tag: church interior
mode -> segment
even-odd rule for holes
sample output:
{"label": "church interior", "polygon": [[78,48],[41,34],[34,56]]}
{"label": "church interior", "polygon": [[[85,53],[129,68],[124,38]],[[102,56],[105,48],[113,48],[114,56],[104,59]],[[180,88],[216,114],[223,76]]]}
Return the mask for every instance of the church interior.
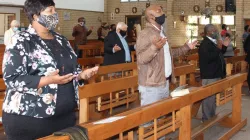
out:
{"label": "church interior", "polygon": [[241,140],[250,140],[250,125],[248,121],[250,117],[248,110],[250,105],[250,77],[249,72],[250,66],[250,0],[89,0],[0,0],[0,113],[0,140],[147,140]]}

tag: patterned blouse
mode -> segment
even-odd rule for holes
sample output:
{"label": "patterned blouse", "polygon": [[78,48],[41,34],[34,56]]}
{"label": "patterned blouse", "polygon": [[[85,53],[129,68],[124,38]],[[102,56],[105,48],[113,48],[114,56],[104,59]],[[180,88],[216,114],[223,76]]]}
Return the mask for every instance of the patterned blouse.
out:
{"label": "patterned blouse", "polygon": [[[56,84],[51,84],[38,89],[39,83],[42,76],[48,76],[52,72],[56,70],[57,64],[54,56],[49,47],[45,43],[37,34],[35,30],[30,26],[27,31],[20,32],[20,33],[15,35],[12,39],[12,45],[8,45],[5,51],[3,63],[3,76],[5,83],[7,87],[6,94],[3,105],[3,111],[7,113],[34,117],[39,118],[44,118],[52,116],[55,114],[56,102],[57,97],[58,85]],[[66,48],[70,53],[70,57],[75,68],[72,72],[73,74],[77,75],[81,72],[81,68],[77,63],[77,57],[66,38],[54,32],[51,32],[52,34],[60,45],[62,47]],[[73,82],[75,93],[75,99],[78,104],[79,102],[78,88],[79,82],[75,78]]]}

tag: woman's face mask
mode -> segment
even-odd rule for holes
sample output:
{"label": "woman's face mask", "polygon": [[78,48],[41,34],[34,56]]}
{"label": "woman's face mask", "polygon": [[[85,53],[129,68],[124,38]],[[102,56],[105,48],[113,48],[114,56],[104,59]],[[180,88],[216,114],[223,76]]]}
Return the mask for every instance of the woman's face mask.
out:
{"label": "woman's face mask", "polygon": [[19,31],[18,30],[18,27],[14,27],[11,29],[15,32]]}
{"label": "woman's face mask", "polygon": [[41,14],[38,18],[37,20],[39,24],[40,24],[49,30],[54,30],[56,27],[59,21],[58,15],[59,14],[55,13],[51,15],[45,15]]}

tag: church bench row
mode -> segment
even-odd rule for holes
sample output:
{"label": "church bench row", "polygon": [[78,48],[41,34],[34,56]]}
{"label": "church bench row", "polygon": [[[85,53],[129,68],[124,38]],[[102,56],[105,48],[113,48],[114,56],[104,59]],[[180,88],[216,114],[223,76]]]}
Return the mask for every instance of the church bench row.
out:
{"label": "church bench row", "polygon": [[[181,67],[176,67],[175,72],[175,73],[178,78],[179,75],[179,85],[180,85],[186,84],[187,78],[187,74],[190,74],[190,84],[193,85],[198,85],[195,81],[194,73],[196,72],[195,69],[196,68],[192,66],[187,67],[187,66],[179,66]],[[121,67],[129,68],[129,65],[133,66],[133,68],[131,67],[130,69],[135,71],[136,64],[130,63],[132,64],[122,64],[110,66],[102,67],[100,67],[100,72],[99,76],[98,75],[98,73],[95,78],[95,79],[98,77],[99,81],[103,81],[105,75],[115,72],[121,71],[125,71],[125,69]],[[229,100],[232,98],[232,89],[228,89],[226,90],[220,94],[217,95],[217,104],[218,106],[224,104]],[[244,61],[244,57],[238,56],[240,57],[231,58],[226,62],[240,61]],[[90,100],[95,103],[94,101],[97,100],[99,106],[101,106],[102,101],[102,97],[97,97],[99,98],[94,98]],[[112,100],[110,100],[111,98],[111,92],[110,94],[107,98],[103,97],[103,99],[106,99],[106,105],[108,106],[107,102]],[[180,71],[187,72],[183,75],[180,75],[178,71]],[[177,86],[175,86],[171,84],[171,89],[172,89]],[[197,103],[196,105],[198,109],[200,105],[199,104],[201,103]],[[101,69],[106,69],[106,73],[101,71],[104,71]],[[91,82],[92,83],[97,81],[92,79]],[[110,108],[110,107],[106,107],[106,109],[111,109],[112,111],[112,107]],[[112,75],[111,77],[106,78],[108,79],[112,79]],[[95,107],[90,107],[94,109],[95,109]],[[100,75],[102,75],[102,77],[99,77]],[[112,96],[115,96],[113,93]],[[192,113],[195,114],[197,113]],[[95,115],[90,115],[93,116]],[[229,69],[228,71],[230,71]],[[91,105],[93,106],[93,104]],[[118,103],[117,105],[119,105]],[[114,107],[116,107],[115,105]],[[110,112],[112,112],[111,110]],[[239,59],[240,58],[242,59]],[[101,79],[103,80],[100,80]]]}
{"label": "church bench row", "polygon": [[78,47],[79,51],[82,51],[81,55],[83,55],[80,57],[84,58],[91,57],[99,56],[103,56],[104,52],[104,47],[102,44],[101,46],[97,45],[79,45]]}
{"label": "church bench row", "polygon": [[[126,105],[126,109],[128,109],[130,103],[135,102],[134,106],[138,106],[139,99],[138,98],[138,93],[137,86],[138,88],[137,79],[137,68],[135,63],[121,64],[110,66],[102,66],[96,76],[89,80],[89,84],[88,84],[81,88],[79,88],[80,98],[80,121],[81,123],[89,121],[89,116],[96,117],[94,116],[100,117],[100,115],[96,115],[95,110],[100,111],[109,110],[109,114],[112,114],[113,108],[123,105]],[[185,85],[187,80],[187,75],[192,75],[196,68],[192,65],[183,65],[178,67],[173,70],[177,73],[175,76],[179,78],[179,85]],[[103,76],[109,74],[116,72],[126,72],[130,70],[130,74],[122,76],[119,78],[112,78],[115,80],[110,80],[110,78],[104,79]],[[190,83],[196,86],[194,76],[190,76],[189,84]],[[81,105],[84,107],[82,109]],[[98,82],[100,83],[95,83]]]}
{"label": "church bench row", "polygon": [[[124,116],[124,118],[109,123],[97,125],[93,123],[81,124],[82,127],[86,128],[89,140],[101,140],[106,139],[113,138],[113,136],[119,136],[120,140],[123,140],[125,133],[129,131],[128,139],[132,140],[134,139],[133,134],[134,132],[129,130],[140,127],[140,125],[154,120],[154,131],[152,135],[152,139],[156,139],[160,137],[160,131],[160,127],[156,124],[158,118],[164,115],[180,110],[179,114],[174,118],[178,118],[178,125],[175,121],[169,126],[171,130],[175,130],[179,124],[179,140],[190,140],[196,137],[203,139],[203,132],[208,128],[212,126],[216,123],[220,123],[221,125],[231,128],[224,135],[220,137],[221,140],[228,139],[231,137],[243,127],[247,124],[247,119],[242,119],[241,110],[241,88],[243,83],[247,77],[247,73],[243,73],[231,76],[217,82],[194,90],[190,93],[184,96],[176,98],[169,99],[165,99],[156,103],[150,105],[137,108],[128,111],[115,116],[118,117]],[[233,88],[234,97],[232,100],[232,108],[230,111],[224,110],[211,119],[197,127],[193,128],[191,118],[191,108],[192,104],[205,98],[218,93],[230,87]],[[69,136],[47,136],[49,137],[42,138],[39,140],[69,140]],[[145,139],[140,136],[140,132],[139,131],[139,140]],[[169,128],[165,128],[166,131]]]}
{"label": "church bench row", "polygon": [[[103,42],[98,40],[89,40],[88,39],[87,44],[103,44]],[[74,40],[68,40],[73,48],[74,44],[75,46]]]}

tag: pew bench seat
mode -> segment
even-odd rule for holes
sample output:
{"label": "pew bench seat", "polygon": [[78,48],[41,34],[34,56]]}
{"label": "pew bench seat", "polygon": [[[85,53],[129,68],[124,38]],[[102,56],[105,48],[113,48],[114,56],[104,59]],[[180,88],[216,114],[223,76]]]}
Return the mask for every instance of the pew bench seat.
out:
{"label": "pew bench seat", "polygon": [[203,132],[217,123],[221,121],[225,118],[232,114],[232,111],[230,110],[226,110],[226,109],[220,112],[215,116],[209,120],[207,121],[206,121],[200,125],[192,129],[192,135],[191,133],[192,139],[193,139],[199,136],[203,135]]}

